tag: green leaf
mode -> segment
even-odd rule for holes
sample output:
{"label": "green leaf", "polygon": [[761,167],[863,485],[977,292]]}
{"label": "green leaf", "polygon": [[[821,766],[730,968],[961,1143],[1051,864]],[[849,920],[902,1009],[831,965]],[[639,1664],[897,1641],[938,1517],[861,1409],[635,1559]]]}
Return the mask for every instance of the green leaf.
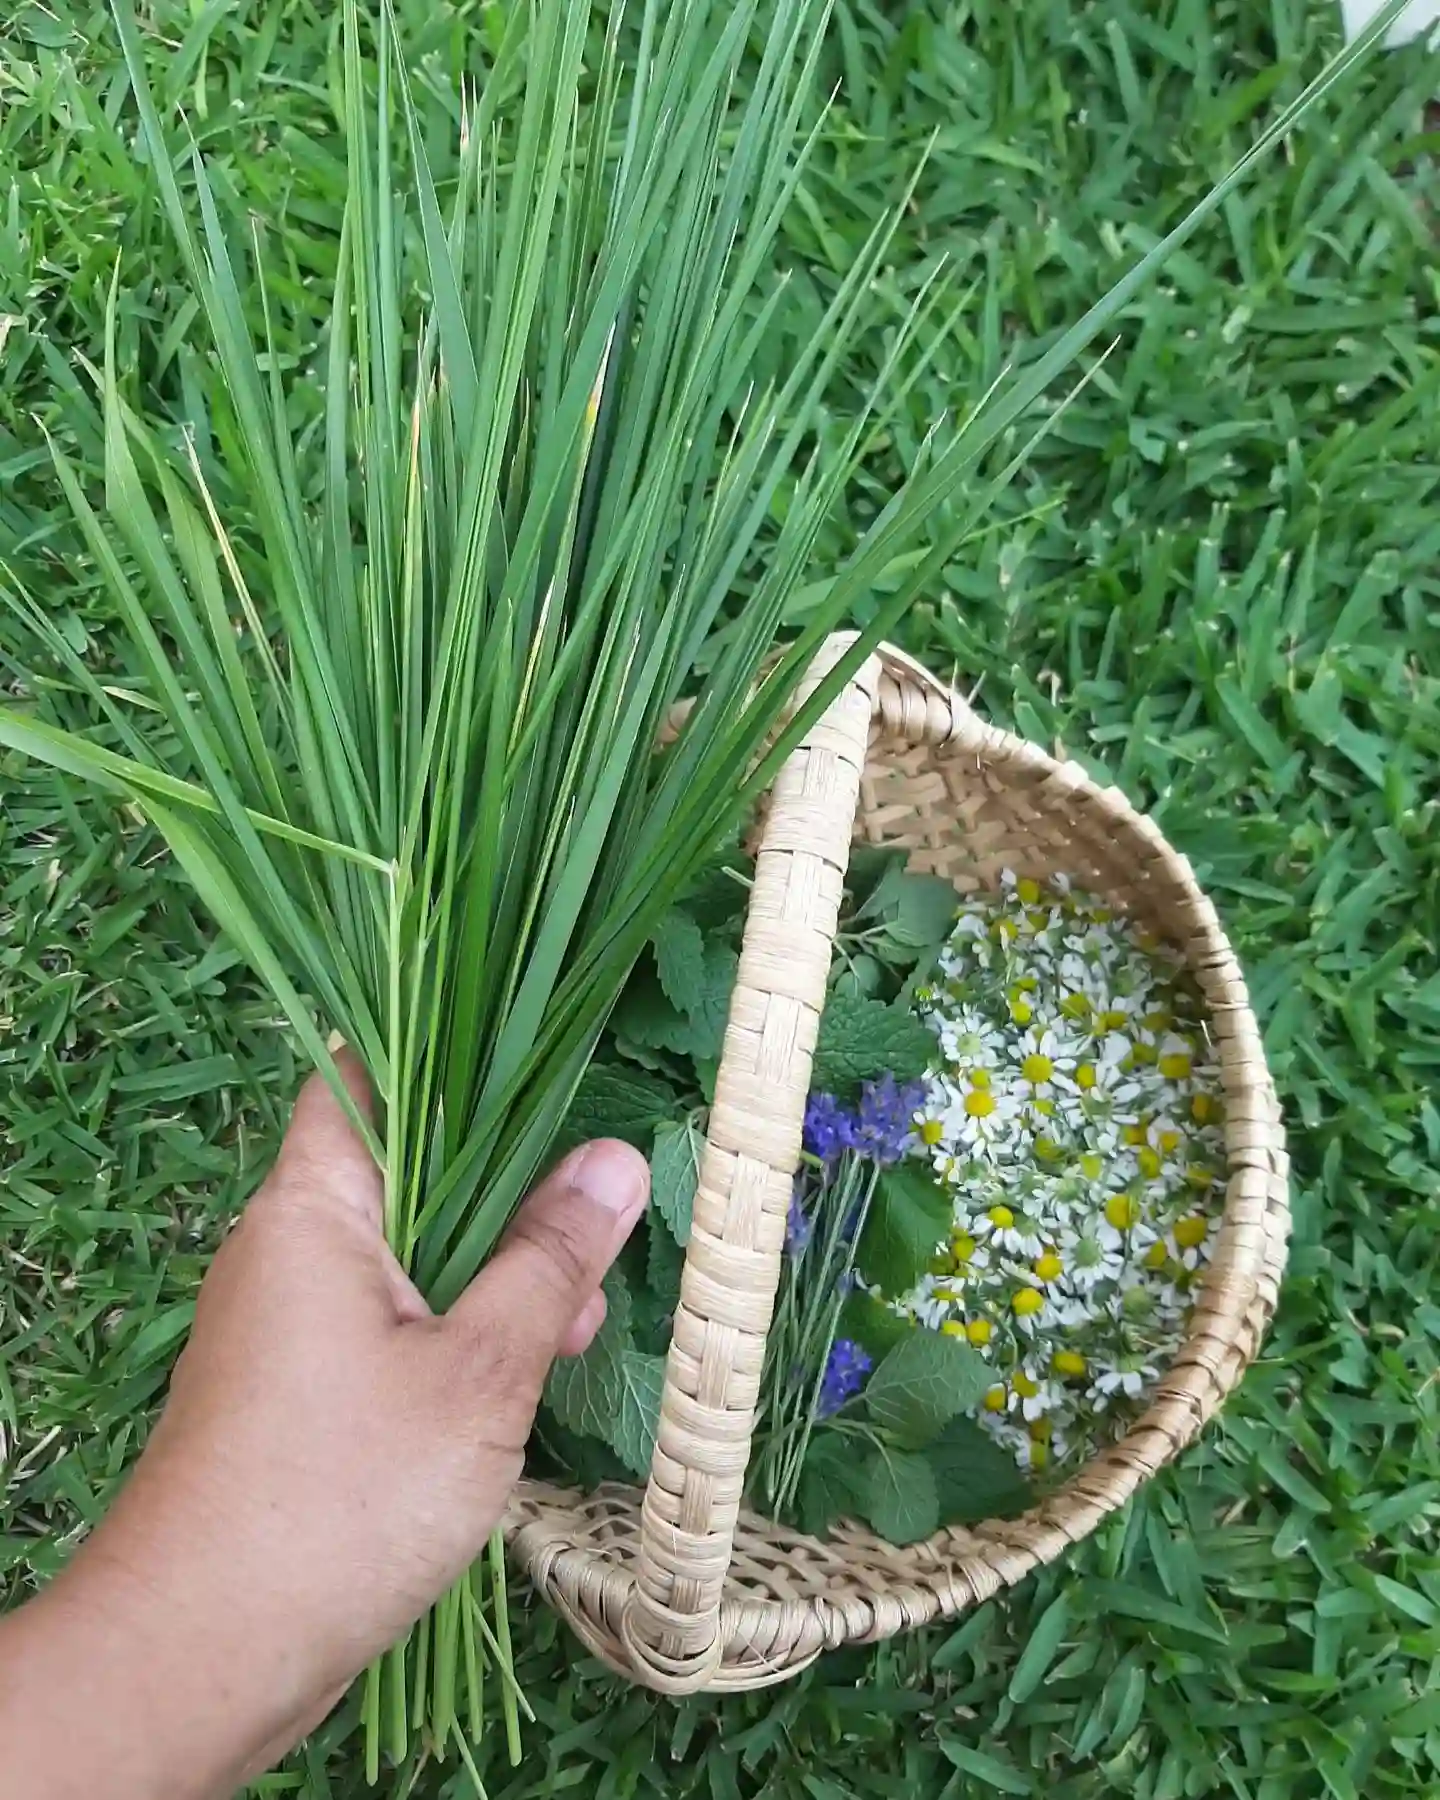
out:
{"label": "green leaf", "polygon": [[881,1171],[867,1222],[857,1250],[856,1264],[863,1278],[887,1297],[901,1298],[913,1288],[951,1228],[953,1210],[950,1197],[925,1168],[914,1162],[903,1162]]}
{"label": "green leaf", "polygon": [[901,1547],[928,1537],[940,1527],[940,1509],[931,1465],[923,1454],[901,1450],[876,1450],[867,1464],[863,1509],[873,1528],[890,1543]]}
{"label": "green leaf", "polygon": [[909,872],[900,864],[891,864],[858,916],[884,922],[890,939],[917,951],[940,946],[948,937],[958,914],[959,898],[953,886],[940,876]]}
{"label": "green leaf", "polygon": [[665,1356],[627,1348],[619,1362],[619,1395],[608,1439],[615,1452],[636,1475],[643,1476],[649,1472],[658,1427],[666,1364]]}
{"label": "green leaf", "polygon": [[657,1314],[661,1317],[671,1316],[678,1305],[684,1261],[684,1254],[665,1224],[653,1212],[647,1219],[648,1240],[645,1281]]}
{"label": "green leaf", "polygon": [[930,1330],[914,1329],[895,1345],[872,1374],[864,1391],[864,1406],[873,1424],[904,1448],[918,1448],[933,1439],[949,1422],[978,1403],[990,1381],[990,1365],[969,1345]]}
{"label": "green leaf", "polygon": [[[1032,1776],[1022,1772],[1007,1758],[975,1749],[959,1740],[951,1731],[941,1732],[939,1741],[942,1752],[957,1770],[990,1790],[998,1793],[1021,1796],[1033,1796],[1037,1791]],[[963,1792],[974,1793],[973,1786]]]}
{"label": "green leaf", "polygon": [[901,1083],[923,1076],[935,1052],[935,1039],[927,1027],[906,1009],[861,996],[834,994],[829,998],[820,1023],[811,1088],[844,1097],[862,1081],[889,1072]]}
{"label": "green leaf", "polygon": [[927,1446],[925,1454],[932,1473],[942,1524],[978,1523],[988,1519],[1006,1519],[1018,1516],[1034,1501],[1033,1491],[1010,1455],[973,1419],[956,1418]]}
{"label": "green leaf", "polygon": [[900,1315],[882,1301],[859,1288],[847,1296],[836,1335],[858,1342],[877,1364],[916,1328],[908,1317]]}
{"label": "green leaf", "polygon": [[600,1137],[616,1137],[645,1150],[658,1124],[673,1115],[679,1104],[673,1089],[666,1082],[634,1068],[598,1063],[590,1065],[581,1080],[556,1144],[563,1150]]}
{"label": "green leaf", "polygon": [[651,1202],[669,1228],[676,1242],[683,1247],[688,1243],[698,1176],[695,1138],[690,1124],[666,1122],[657,1128],[651,1155]]}
{"label": "green leaf", "polygon": [[612,1269],[604,1281],[607,1309],[603,1323],[586,1350],[579,1356],[558,1358],[552,1366],[544,1391],[545,1401],[562,1425],[577,1433],[611,1443],[627,1396],[626,1357],[635,1354],[630,1343],[631,1302],[628,1288],[618,1270]]}
{"label": "green leaf", "polygon": [[863,1480],[857,1480],[857,1462],[854,1439],[850,1434],[821,1428],[812,1436],[805,1458],[798,1494],[799,1517],[802,1529],[813,1536],[821,1536],[840,1518],[858,1513],[866,1496]]}
{"label": "green leaf", "polygon": [[673,1006],[682,1014],[690,1014],[702,1009],[705,999],[705,939],[700,927],[685,910],[673,908],[661,918],[650,940],[661,988]]}

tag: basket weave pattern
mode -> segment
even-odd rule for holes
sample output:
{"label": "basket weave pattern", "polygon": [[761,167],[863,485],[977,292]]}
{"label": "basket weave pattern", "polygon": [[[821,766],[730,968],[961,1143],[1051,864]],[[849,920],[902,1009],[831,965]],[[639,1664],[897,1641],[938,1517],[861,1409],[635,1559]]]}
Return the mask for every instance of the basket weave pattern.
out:
{"label": "basket weave pattern", "polygon": [[[882,1638],[977,1604],[1082,1538],[1194,1438],[1252,1360],[1275,1304],[1289,1230],[1287,1163],[1278,1105],[1243,980],[1214,908],[1158,829],[1118,792],[992,726],[909,658],[887,648],[868,662],[778,774],[764,818],[738,976],[704,1152],[652,1470],[645,1491],[609,1484],[589,1496],[525,1481],[506,1520],[512,1543],[539,1590],[598,1657],[632,1679],[666,1693],[753,1688],[789,1677],[829,1647]],[[740,1506],[760,1374],[849,845],[856,839],[910,849],[913,867],[947,876],[961,892],[995,885],[1002,867],[1042,880],[1060,871],[1116,904],[1181,950],[1201,990],[1225,1092],[1227,1179],[1223,1220],[1186,1342],[1133,1428],[1022,1519],[941,1531],[923,1543],[896,1549],[858,1525],[841,1526],[823,1543],[757,1517]],[[840,653],[833,643],[811,676]]]}

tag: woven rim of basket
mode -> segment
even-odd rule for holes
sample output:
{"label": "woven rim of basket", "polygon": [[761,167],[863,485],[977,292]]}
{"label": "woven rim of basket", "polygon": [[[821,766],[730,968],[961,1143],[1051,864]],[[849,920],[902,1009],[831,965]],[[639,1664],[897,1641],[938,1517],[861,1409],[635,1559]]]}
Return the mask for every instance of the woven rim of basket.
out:
{"label": "woven rim of basket", "polygon": [[[871,842],[894,841],[921,791],[944,806],[953,788],[1006,793],[1038,817],[1062,818],[1071,834],[1136,860],[1132,886],[1164,896],[1150,920],[1182,951],[1202,991],[1226,1098],[1227,1189],[1220,1230],[1185,1342],[1133,1426],[1021,1519],[942,1531],[900,1550],[855,1524],[839,1525],[823,1542],[742,1511],[712,1653],[684,1668],[639,1656],[628,1618],[634,1598],[644,1490],[609,1484],[591,1494],[523,1481],[506,1518],[507,1534],[540,1593],[568,1620],[585,1646],[615,1670],[665,1692],[759,1687],[792,1675],[828,1647],[878,1640],[978,1604],[1087,1535],[1195,1437],[1252,1361],[1275,1305],[1289,1230],[1288,1167],[1279,1108],[1242,976],[1211,902],[1201,893],[1188,863],[1116,788],[1101,788],[1076,767],[978,719],[969,706],[908,656],[885,646],[868,684],[873,691],[871,755],[861,793],[860,823]],[[920,866],[929,866],[922,818],[914,853]]]}

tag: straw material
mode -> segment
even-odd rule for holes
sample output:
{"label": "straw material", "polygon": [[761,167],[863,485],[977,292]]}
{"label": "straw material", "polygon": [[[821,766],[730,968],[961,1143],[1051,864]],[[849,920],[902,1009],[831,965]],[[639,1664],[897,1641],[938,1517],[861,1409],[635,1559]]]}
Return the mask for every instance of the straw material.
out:
{"label": "straw material", "polygon": [[[1082,1538],[1195,1437],[1252,1360],[1275,1305],[1289,1231],[1288,1166],[1277,1101],[1243,979],[1218,919],[1184,859],[1118,791],[977,718],[965,702],[907,657],[887,647],[869,662],[779,773],[760,830],[756,877],[699,1183],[652,1470],[645,1491],[610,1484],[590,1495],[523,1482],[506,1521],[513,1545],[540,1591],[598,1657],[633,1680],[666,1693],[749,1689],[787,1678],[832,1646],[880,1639],[977,1604]],[[924,1543],[896,1549],[858,1525],[841,1525],[823,1543],[759,1518],[740,1505],[763,1354],[850,841],[907,847],[914,868],[946,875],[961,892],[995,885],[1002,867],[1042,880],[1057,871],[1124,908],[1182,951],[1203,995],[1225,1090],[1228,1185],[1216,1248],[1185,1344],[1132,1429],[1022,1519],[941,1531]]]}

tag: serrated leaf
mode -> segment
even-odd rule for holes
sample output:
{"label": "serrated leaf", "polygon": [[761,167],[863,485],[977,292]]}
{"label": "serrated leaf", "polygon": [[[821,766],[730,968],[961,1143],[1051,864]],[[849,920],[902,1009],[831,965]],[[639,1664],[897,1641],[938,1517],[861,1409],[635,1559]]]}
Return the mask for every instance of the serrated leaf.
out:
{"label": "serrated leaf", "polygon": [[635,1474],[643,1476],[649,1471],[658,1428],[665,1373],[666,1357],[628,1348],[619,1363],[619,1397],[608,1438],[615,1452]]}
{"label": "serrated leaf", "polygon": [[706,944],[701,928],[687,912],[677,907],[663,915],[651,939],[660,986],[666,997],[681,1015],[694,1013],[703,1006],[705,995],[704,971]]}
{"label": "serrated leaf", "polygon": [[625,1383],[623,1368],[627,1352],[633,1354],[630,1343],[631,1302],[628,1288],[617,1269],[612,1269],[603,1282],[607,1303],[606,1317],[591,1343],[580,1356],[558,1358],[553,1364],[545,1386],[544,1399],[562,1425],[572,1431],[609,1442],[624,1399]]}
{"label": "serrated leaf", "polygon": [[988,1519],[1013,1518],[1026,1510],[1033,1500],[1033,1492],[1011,1456],[972,1419],[956,1418],[928,1445],[925,1454],[932,1471],[942,1524],[978,1523]]}
{"label": "serrated leaf", "polygon": [[657,1128],[651,1153],[651,1201],[680,1246],[688,1244],[698,1175],[696,1143],[689,1123],[665,1122]]}
{"label": "serrated leaf", "polygon": [[858,1342],[870,1355],[877,1364],[915,1328],[908,1317],[902,1316],[874,1296],[862,1290],[855,1290],[846,1299],[837,1335]]}
{"label": "serrated leaf", "polygon": [[634,1068],[598,1063],[591,1065],[582,1078],[556,1142],[561,1152],[598,1137],[617,1137],[641,1149],[647,1149],[657,1124],[680,1110],[678,1097],[668,1083]]}
{"label": "serrated leaf", "polygon": [[816,1536],[822,1535],[839,1519],[858,1511],[865,1496],[862,1483],[857,1482],[857,1462],[853,1441],[847,1436],[832,1430],[817,1432],[812,1438],[806,1454],[798,1494],[800,1524],[803,1531]]}
{"label": "serrated leaf", "polygon": [[908,1010],[865,997],[834,993],[828,1000],[820,1024],[812,1078],[812,1089],[844,1096],[860,1082],[889,1072],[902,1084],[923,1075],[935,1051],[935,1041],[929,1029]]}
{"label": "serrated leaf", "polygon": [[882,1170],[855,1262],[865,1280],[885,1295],[897,1298],[911,1291],[951,1228],[953,1209],[949,1195],[925,1168],[911,1161]]}
{"label": "serrated leaf", "polygon": [[863,1509],[872,1527],[890,1543],[901,1547],[928,1537],[939,1528],[940,1512],[934,1477],[928,1460],[922,1453],[899,1450],[877,1451],[868,1463]]}
{"label": "serrated leaf", "polygon": [[863,1401],[871,1422],[903,1448],[919,1448],[934,1439],[949,1422],[978,1403],[989,1383],[990,1366],[971,1346],[931,1330],[914,1329],[890,1350],[868,1380]]}
{"label": "serrated leaf", "polygon": [[909,872],[898,862],[888,869],[858,916],[883,921],[890,939],[915,951],[940,946],[949,936],[958,912],[959,898],[953,886],[941,876]]}
{"label": "serrated leaf", "polygon": [[646,1273],[646,1283],[660,1316],[672,1315],[678,1303],[684,1262],[684,1253],[663,1223],[653,1216],[648,1220],[648,1239]]}

